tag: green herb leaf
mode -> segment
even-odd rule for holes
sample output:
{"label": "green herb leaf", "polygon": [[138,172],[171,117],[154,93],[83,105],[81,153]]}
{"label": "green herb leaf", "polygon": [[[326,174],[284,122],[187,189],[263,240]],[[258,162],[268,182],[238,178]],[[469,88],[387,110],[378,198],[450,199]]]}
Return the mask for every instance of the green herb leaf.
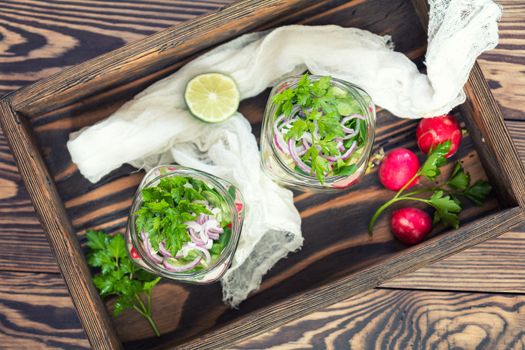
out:
{"label": "green herb leaf", "polygon": [[284,137],[287,142],[290,138],[297,139],[295,140],[300,139],[303,135],[308,129],[309,128],[309,124],[304,120],[297,120],[297,121],[293,123],[292,127],[290,129],[284,136]]}
{"label": "green herb leaf", "polygon": [[478,181],[473,185],[464,191],[464,195],[470,200],[477,205],[482,205],[484,201],[491,191],[492,187],[488,182],[484,181]]}
{"label": "green herb leaf", "polygon": [[160,277],[157,278],[151,281],[144,283],[143,288],[144,291],[149,291],[153,289],[153,287],[155,287],[161,279]]}
{"label": "green herb leaf", "polygon": [[[135,265],[127,253],[127,249],[125,240],[121,234],[117,234],[111,237],[100,231],[88,231],[86,235],[88,249],[88,264],[100,270],[93,276],[93,282],[102,297],[117,296],[117,299],[114,305],[113,313],[117,316],[127,309],[133,309],[138,310],[143,317],[147,319],[150,325],[157,335],[159,335],[158,329],[155,323],[151,317],[151,306],[138,301],[142,293],[150,294],[153,287],[159,282],[160,278],[154,276]],[[154,194],[151,198],[159,198],[154,190],[149,193]]]}
{"label": "green herb leaf", "polygon": [[124,239],[122,235],[119,234],[112,237],[107,246],[107,250],[111,257],[119,259],[123,258],[127,256],[126,249],[126,244]]}
{"label": "green herb leaf", "polygon": [[461,162],[457,162],[454,167],[453,171],[450,176],[449,180],[447,182],[448,185],[453,188],[461,191],[465,191],[468,187],[470,183],[470,175],[466,172],[464,170],[460,163]]}
{"label": "green herb leaf", "polygon": [[[434,217],[434,222],[440,221],[446,226],[450,226],[455,228],[459,227],[459,219],[458,214],[462,209],[460,202],[455,198],[448,195],[444,195],[444,191],[437,191],[432,194],[429,200],[429,204],[436,209],[436,213]],[[436,214],[439,219],[436,221]]]}
{"label": "green herb leaf", "polygon": [[103,232],[91,230],[88,230],[86,234],[87,243],[88,247],[89,247],[94,250],[101,250],[105,248],[106,246],[106,240],[107,236]]}
{"label": "green herb leaf", "polygon": [[132,309],[135,303],[135,301],[133,297],[127,295],[123,295],[118,297],[114,305],[113,314],[116,316],[120,315],[123,312],[127,309]]}
{"label": "green herb leaf", "polygon": [[445,155],[449,152],[451,145],[451,141],[447,140],[431,150],[426,160],[420,170],[418,171],[419,175],[423,176],[432,181],[435,180],[438,175],[440,175],[440,167],[446,164],[446,160]]}
{"label": "green herb leaf", "polygon": [[211,214],[203,203],[194,202],[199,200],[220,201],[221,196],[204,182],[197,179],[180,176],[162,178],[158,185],[142,189],[143,203],[139,210],[135,213],[137,229],[148,233],[152,246],[157,247],[163,240],[167,250],[175,255],[185,243],[191,241],[186,229],[186,222],[194,220],[200,213]]}
{"label": "green herb leaf", "polygon": [[357,168],[356,164],[352,164],[349,166],[345,166],[339,167],[336,174],[340,176],[349,176],[353,174],[354,174],[357,169]]}

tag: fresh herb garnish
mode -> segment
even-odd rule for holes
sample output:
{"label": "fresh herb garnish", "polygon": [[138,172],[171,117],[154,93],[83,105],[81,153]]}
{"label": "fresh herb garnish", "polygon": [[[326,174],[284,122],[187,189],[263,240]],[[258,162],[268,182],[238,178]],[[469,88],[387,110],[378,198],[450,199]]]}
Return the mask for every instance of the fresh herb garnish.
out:
{"label": "fresh herb garnish", "polygon": [[164,242],[165,248],[174,256],[181,249],[183,245],[191,240],[187,232],[187,222],[193,221],[201,214],[212,214],[206,205],[208,201],[218,201],[222,197],[203,181],[194,178],[179,176],[161,178],[157,186],[147,187],[142,189],[143,204],[135,213],[137,230],[147,232],[152,247],[158,247],[160,243]]}
{"label": "fresh herb garnish", "polygon": [[87,255],[87,260],[89,265],[98,269],[101,271],[94,275],[93,281],[100,293],[101,297],[117,296],[113,311],[114,315],[117,316],[127,309],[132,309],[136,311],[147,320],[156,335],[160,337],[160,333],[151,313],[151,292],[154,286],[160,281],[160,277],[155,276],[135,265],[127,253],[125,240],[121,234],[117,234],[111,237],[103,232],[89,230],[86,235],[89,251]]}
{"label": "fresh herb garnish", "polygon": [[[273,96],[272,102],[276,105],[275,123],[279,123],[276,127],[287,145],[280,145],[280,148],[300,147],[303,152],[299,155],[300,161],[294,159],[302,173],[309,173],[309,175],[316,176],[320,183],[324,183],[325,177],[338,175],[343,176],[351,175],[357,168],[353,166],[358,160],[359,150],[363,147],[366,141],[367,126],[363,116],[363,111],[357,100],[346,91],[333,85],[331,77],[325,76],[313,81],[308,74],[304,74],[298,82],[296,87],[285,89]],[[355,151],[350,155],[342,156],[353,146]],[[342,118],[352,115],[356,116],[350,118],[343,124]],[[284,117],[284,123],[279,122],[279,117]],[[290,147],[290,140],[294,141]],[[294,150],[290,150],[290,154],[294,153]]]}
{"label": "fresh herb garnish", "polygon": [[[458,197],[463,197],[468,199],[477,205],[481,205],[492,189],[491,185],[485,181],[480,180],[471,185],[470,175],[463,168],[459,162],[456,163],[453,170],[449,176],[447,181],[440,185],[424,187],[407,193],[405,192],[409,184],[419,177],[423,177],[431,181],[435,181],[437,177],[441,174],[440,167],[444,166],[447,162],[446,156],[450,149],[451,145],[451,141],[446,141],[436,147],[430,151],[425,162],[420,168],[413,178],[408,181],[406,185],[397,192],[394,197],[377,209],[369,223],[368,230],[371,235],[374,226],[378,218],[384,210],[394,203],[402,201],[411,201],[422,202],[434,208],[434,224],[441,222],[446,226],[456,228],[459,226],[459,214],[462,209],[462,204]],[[428,198],[418,196],[425,193],[432,193]]]}

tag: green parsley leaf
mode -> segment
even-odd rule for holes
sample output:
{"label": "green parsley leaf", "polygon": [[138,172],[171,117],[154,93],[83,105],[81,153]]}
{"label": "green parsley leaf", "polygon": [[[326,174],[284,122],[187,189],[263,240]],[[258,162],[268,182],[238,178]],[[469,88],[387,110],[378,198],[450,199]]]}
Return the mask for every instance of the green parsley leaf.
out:
{"label": "green parsley leaf", "polygon": [[[344,136],[344,132],[340,123],[340,116],[336,114],[325,114],[323,118],[321,118],[317,121],[319,129],[320,136],[331,141],[334,137],[339,136]],[[333,141],[332,144],[336,145]]]}
{"label": "green parsley leaf", "polygon": [[317,175],[318,180],[319,178],[320,183],[324,183],[324,174],[328,172],[330,170],[328,161],[324,158],[318,155],[318,152],[316,156],[312,158],[312,175]]}
{"label": "green parsley leaf", "polygon": [[132,309],[135,303],[135,301],[132,296],[125,295],[123,295],[118,297],[114,305],[113,314],[116,316],[120,315],[123,312],[127,309]]}
{"label": "green parsley leaf", "polygon": [[[93,282],[102,297],[114,296],[118,297],[114,305],[113,313],[117,316],[127,309],[131,309],[140,310],[140,314],[147,320],[157,336],[161,335],[151,315],[151,306],[149,302],[146,304],[141,301],[141,294],[147,294],[149,300],[151,293],[151,289],[159,282],[160,278],[154,276],[135,265],[127,253],[127,249],[125,240],[121,234],[117,234],[111,237],[100,231],[88,231],[86,235],[88,251],[88,264],[99,271],[93,276]],[[152,197],[158,198],[157,193]],[[156,191],[149,191],[153,194]]]}
{"label": "green parsley leaf", "polygon": [[[222,201],[220,195],[201,180],[180,176],[162,178],[158,185],[142,189],[143,202],[140,208],[135,213],[137,230],[148,232],[152,246],[157,246],[164,240],[166,249],[175,255],[185,243],[191,241],[186,229],[186,222],[193,221],[200,213],[211,214],[204,204],[194,202],[199,200]],[[215,204],[220,207],[220,202]]]}
{"label": "green parsley leaf", "polygon": [[431,149],[426,160],[423,165],[418,172],[420,176],[423,176],[432,181],[434,181],[440,173],[439,167],[443,166],[446,162],[445,156],[449,151],[452,143],[448,140]]}
{"label": "green parsley leaf", "polygon": [[443,191],[436,191],[429,200],[429,204],[435,208],[436,210],[434,218],[434,223],[441,222],[446,226],[449,226],[455,228],[459,228],[459,219],[458,214],[462,209],[459,201],[455,198],[448,195],[445,196]]}
{"label": "green parsley leaf", "polygon": [[122,235],[116,235],[110,239],[108,244],[107,245],[107,250],[110,255],[114,258],[119,259],[123,258],[127,256],[126,249],[126,244],[124,239]]}
{"label": "green parsley leaf", "polygon": [[354,174],[357,169],[357,165],[356,164],[352,164],[349,166],[345,166],[339,167],[336,173],[336,175],[343,176],[349,176],[353,174]]}
{"label": "green parsley leaf", "polygon": [[484,181],[477,181],[475,184],[465,190],[464,195],[470,200],[478,206],[483,204],[483,202],[492,190],[492,186],[488,182]]}
{"label": "green parsley leaf", "polygon": [[430,198],[430,202],[436,209],[439,208],[451,212],[455,213],[459,213],[462,208],[458,199],[449,195],[445,195],[444,191],[439,190],[434,192]]}
{"label": "green parsley leaf", "polygon": [[162,278],[158,277],[157,278],[151,281],[144,283],[143,288],[144,291],[149,291],[153,289],[153,287],[155,287],[161,279]]}
{"label": "green parsley leaf", "polygon": [[459,161],[455,165],[453,170],[447,182],[448,185],[453,188],[461,191],[465,191],[468,187],[470,183],[470,175],[466,172],[464,170]]}
{"label": "green parsley leaf", "polygon": [[309,125],[305,120],[300,119],[293,123],[291,128],[290,129],[284,136],[285,140],[287,141],[292,138],[296,139],[296,140],[301,138],[308,129]]}
{"label": "green parsley leaf", "polygon": [[88,230],[86,234],[87,242],[88,247],[89,247],[94,250],[100,250],[105,248],[106,247],[107,239],[106,241],[107,237],[103,232],[91,230]]}

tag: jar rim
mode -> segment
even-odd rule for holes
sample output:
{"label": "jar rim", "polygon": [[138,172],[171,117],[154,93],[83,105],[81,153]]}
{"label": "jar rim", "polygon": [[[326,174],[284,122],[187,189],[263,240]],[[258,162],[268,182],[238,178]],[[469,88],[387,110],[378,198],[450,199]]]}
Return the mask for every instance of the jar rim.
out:
{"label": "jar rim", "polygon": [[[131,243],[142,261],[147,267],[164,277],[172,279],[197,279],[204,276],[219,267],[229,259],[235,253],[241,233],[244,216],[244,209],[240,213],[236,209],[235,200],[224,186],[223,183],[235,187],[227,181],[205,172],[190,168],[177,165],[160,165],[153,168],[145,175],[144,179],[148,179],[157,170],[167,167],[175,167],[176,169],[167,173],[156,176],[147,181],[142,181],[135,193],[128,218],[127,229]],[[175,176],[180,176],[193,178],[197,178],[213,186],[219,193],[221,197],[226,203],[231,213],[232,231],[229,241],[222,251],[218,259],[211,265],[208,268],[192,272],[172,272],[167,270],[152,262],[147,255],[139,239],[135,221],[137,217],[133,214],[141,207],[139,206],[143,203],[141,189],[157,184],[161,179]],[[237,191],[236,195],[239,195],[244,208],[244,201],[241,194]]]}

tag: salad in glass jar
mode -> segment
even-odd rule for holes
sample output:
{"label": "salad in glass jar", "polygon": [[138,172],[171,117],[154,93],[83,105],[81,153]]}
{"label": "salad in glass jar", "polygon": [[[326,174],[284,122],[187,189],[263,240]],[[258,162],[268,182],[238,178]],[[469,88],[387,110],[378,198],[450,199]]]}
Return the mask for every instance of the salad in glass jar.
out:
{"label": "salad in glass jar", "polygon": [[239,191],[228,182],[209,174],[185,167],[168,165],[156,167],[147,174],[140,185],[133,202],[127,228],[128,251],[135,262],[148,271],[167,278],[194,283],[210,283],[221,277],[229,266],[238,243],[244,217],[244,202]]}
{"label": "salad in glass jar", "polygon": [[265,112],[261,141],[262,159],[263,167],[272,178],[283,185],[299,189],[329,190],[346,188],[357,182],[365,172],[371,152],[375,134],[375,107],[367,93],[358,87],[347,82],[327,76],[305,75],[287,78],[277,84],[272,91]]}

